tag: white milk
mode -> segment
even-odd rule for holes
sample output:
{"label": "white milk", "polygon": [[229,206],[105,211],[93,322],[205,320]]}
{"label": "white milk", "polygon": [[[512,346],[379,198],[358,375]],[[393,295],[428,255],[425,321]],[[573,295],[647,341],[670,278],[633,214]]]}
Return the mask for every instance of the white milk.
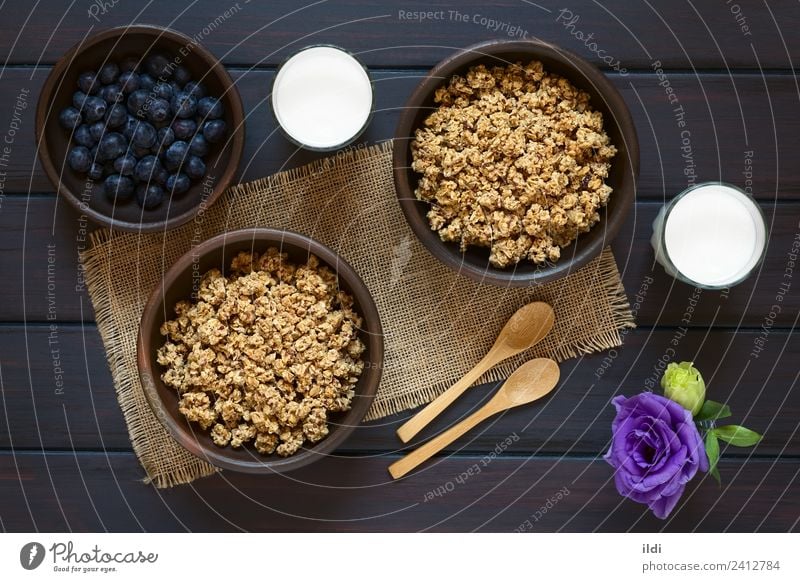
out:
{"label": "white milk", "polygon": [[367,72],[355,58],[343,50],[327,46],[319,46],[306,49],[294,55],[281,66],[274,82],[272,93],[272,106],[278,121],[286,133],[296,141],[305,146],[318,149],[330,149],[347,144],[362,131],[370,116],[373,99],[372,86]]}
{"label": "white milk", "polygon": [[767,231],[763,215],[751,197],[737,188],[719,183],[709,183],[700,185],[688,191],[673,203],[663,208],[653,223],[654,233],[651,241],[656,253],[656,258],[670,275],[685,279],[700,286],[715,288],[727,287],[744,279],[759,263],[766,245]]}

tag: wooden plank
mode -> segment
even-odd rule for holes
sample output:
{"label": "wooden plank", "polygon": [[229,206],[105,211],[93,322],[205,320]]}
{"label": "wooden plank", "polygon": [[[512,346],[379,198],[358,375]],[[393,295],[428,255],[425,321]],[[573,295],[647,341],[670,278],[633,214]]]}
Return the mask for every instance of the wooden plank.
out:
{"label": "wooden plank", "polygon": [[0,334],[0,374],[4,415],[0,425],[0,447],[22,449],[131,449],[127,431],[116,397],[102,342],[95,325],[49,325],[2,326]]}
{"label": "wooden plank", "polygon": [[[687,322],[691,326],[741,326],[760,327],[768,323],[782,285],[793,281],[787,274],[793,241],[800,235],[800,205],[795,203],[766,204],[762,206],[773,225],[766,260],[760,273],[725,294],[716,291],[697,294],[690,286],[676,282],[654,261],[649,242],[652,222],[661,204],[653,202],[639,202],[631,214],[613,246],[629,299],[633,304],[640,325],[677,326]],[[77,249],[86,247],[85,234],[86,225],[66,203],[52,197],[38,196],[29,198],[13,197],[6,198],[0,217],[0,272],[18,274],[0,278],[0,295],[6,299],[0,305],[0,321],[47,321],[53,310],[58,321],[93,320],[90,303],[82,286],[82,275],[77,264]],[[794,284],[783,295],[781,312],[776,314],[770,325],[788,327],[795,325],[800,305],[800,293]],[[48,286],[51,282],[54,286],[51,298]],[[48,261],[55,260],[50,270]]]}
{"label": "wooden plank", "polygon": [[[665,522],[655,518],[642,506],[620,498],[614,488],[612,470],[602,460],[590,458],[524,458],[500,456],[484,465],[479,457],[450,457],[396,482],[390,482],[385,468],[396,456],[328,458],[285,476],[253,476],[227,472],[162,492],[141,483],[142,472],[132,454],[0,453],[0,517],[6,531],[338,531],[549,531],[787,532],[798,528],[798,463],[784,460],[729,460],[719,463],[724,484],[720,490],[711,478],[692,482],[675,512]],[[552,499],[546,513],[540,510]]]}
{"label": "wooden plank", "polygon": [[[663,199],[679,192],[692,181],[723,180],[752,188],[753,193],[762,200],[787,200],[800,198],[800,169],[791,155],[800,149],[800,119],[796,114],[798,103],[798,87],[791,75],[773,74],[765,77],[755,74],[707,74],[699,75],[670,73],[665,81],[654,74],[611,75],[611,79],[620,90],[629,106],[639,133],[641,156],[641,170],[638,190],[640,198]],[[277,171],[301,165],[322,156],[298,150],[279,133],[268,105],[268,96],[274,73],[270,71],[238,71],[234,72],[247,113],[247,137],[241,170],[242,181],[259,178]],[[0,111],[11,112],[22,89],[29,89],[28,108],[22,112],[22,128],[15,134],[5,173],[4,194],[53,191],[52,186],[35,158],[34,110],[41,86],[49,69],[6,69],[0,89]],[[362,140],[367,143],[390,139],[394,134],[397,117],[407,98],[425,72],[418,70],[374,72],[376,95],[376,113]],[[661,82],[668,83],[680,101],[670,104]]]}
{"label": "wooden plank", "polygon": [[[335,43],[356,52],[370,65],[407,66],[430,66],[456,49],[483,40],[524,36],[543,39],[574,51],[604,67],[603,56],[628,68],[647,67],[654,58],[678,68],[789,67],[789,57],[800,49],[795,31],[800,22],[796,5],[786,0],[770,2],[770,9],[742,4],[738,10],[712,0],[663,3],[633,3],[615,0],[570,7],[570,15],[557,0],[541,0],[537,2],[462,0],[456,6],[411,0],[400,3],[384,0],[338,0],[334,2],[295,2],[288,0],[219,3],[207,0],[190,3],[120,3],[73,5],[67,0],[55,0],[41,6],[3,11],[7,33],[0,42],[0,54],[9,55],[9,63],[52,63],[89,32],[139,22],[164,24],[196,38],[226,63],[275,65],[298,47],[318,43]],[[433,13],[425,21],[412,15],[418,11]]]}
{"label": "wooden plank", "polygon": [[[447,451],[484,454],[509,437],[514,441],[508,450],[514,454],[549,453],[595,454],[607,449],[613,410],[610,401],[616,393],[630,395],[647,388],[659,391],[658,382],[663,367],[668,360],[693,360],[706,376],[709,398],[729,402],[735,414],[730,422],[743,424],[765,434],[763,442],[751,451],[761,455],[800,455],[800,441],[796,437],[800,423],[800,387],[794,362],[800,360],[800,335],[774,331],[757,359],[750,356],[758,333],[693,329],[683,338],[677,330],[643,330],[626,333],[624,348],[562,363],[562,381],[556,394],[537,405],[515,409],[493,419],[449,447]],[[6,326],[0,337],[2,360],[2,397],[8,425],[0,423],[0,448],[35,449],[130,449],[127,433],[115,396],[99,336],[93,326],[59,326],[54,334],[43,326]],[[395,451],[403,447],[393,431],[409,416],[409,412],[360,426],[339,452]],[[476,409],[495,391],[492,385],[472,389],[413,442],[411,446],[437,433]],[[56,347],[64,386],[57,386],[52,351]],[[728,454],[749,454],[751,450],[731,449]]]}

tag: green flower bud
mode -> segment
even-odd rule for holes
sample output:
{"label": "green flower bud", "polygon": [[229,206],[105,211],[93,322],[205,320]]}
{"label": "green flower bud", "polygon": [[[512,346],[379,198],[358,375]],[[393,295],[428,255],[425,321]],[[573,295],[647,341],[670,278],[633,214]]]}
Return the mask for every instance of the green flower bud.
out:
{"label": "green flower bud", "polygon": [[679,404],[691,412],[693,416],[700,411],[705,400],[705,383],[699,371],[693,367],[693,362],[674,363],[669,364],[661,380],[661,386],[664,390],[665,396]]}

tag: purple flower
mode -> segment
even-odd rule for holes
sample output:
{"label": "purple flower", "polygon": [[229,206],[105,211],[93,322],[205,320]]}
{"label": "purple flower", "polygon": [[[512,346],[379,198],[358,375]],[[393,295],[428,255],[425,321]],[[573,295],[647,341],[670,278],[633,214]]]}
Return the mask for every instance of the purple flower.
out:
{"label": "purple flower", "polygon": [[701,436],[694,423],[690,412],[675,402],[659,395],[646,392],[629,398],[618,396],[611,400],[617,411],[612,427],[612,441],[610,449],[604,458],[615,470],[615,483],[618,491],[621,495],[639,503],[647,504],[657,518],[665,519],[676,505],[685,488],[685,484],[694,477],[699,469],[704,472],[708,471],[708,461]]}

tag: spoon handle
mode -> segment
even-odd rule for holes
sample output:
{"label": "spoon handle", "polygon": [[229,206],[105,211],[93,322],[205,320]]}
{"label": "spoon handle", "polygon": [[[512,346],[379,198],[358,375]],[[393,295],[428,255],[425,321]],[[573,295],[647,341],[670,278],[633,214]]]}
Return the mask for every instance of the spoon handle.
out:
{"label": "spoon handle", "polygon": [[483,421],[501,410],[494,402],[490,401],[470,416],[389,466],[389,472],[395,480],[406,474]]}
{"label": "spoon handle", "polygon": [[508,356],[500,353],[493,348],[468,372],[457,382],[431,402],[424,408],[398,428],[397,435],[403,442],[407,442],[449,406],[489,369]]}

